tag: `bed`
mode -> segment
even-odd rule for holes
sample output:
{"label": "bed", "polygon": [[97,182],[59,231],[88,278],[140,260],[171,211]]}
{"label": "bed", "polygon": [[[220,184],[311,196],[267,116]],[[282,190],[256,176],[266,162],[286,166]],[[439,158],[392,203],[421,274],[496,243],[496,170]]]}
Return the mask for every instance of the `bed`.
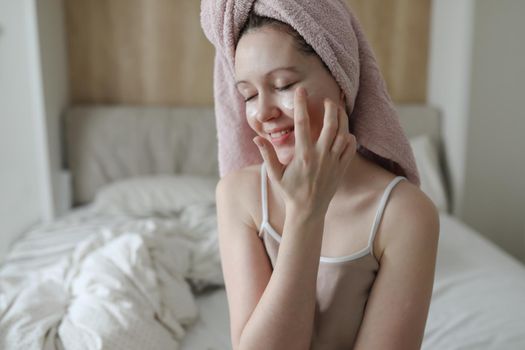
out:
{"label": "bed", "polygon": [[[0,349],[209,349],[231,349],[227,303],[223,283],[217,244],[214,190],[217,180],[216,134],[212,107],[168,108],[125,106],[81,106],[68,109],[64,119],[64,148],[68,167],[72,175],[72,199],[74,206],[69,212],[52,222],[36,226],[13,244],[0,270]],[[422,178],[422,188],[433,200],[440,211],[440,237],[433,294],[422,349],[525,349],[525,266],[450,214],[446,163],[442,150],[439,112],[433,108],[419,105],[397,106],[402,124],[410,140]]]}

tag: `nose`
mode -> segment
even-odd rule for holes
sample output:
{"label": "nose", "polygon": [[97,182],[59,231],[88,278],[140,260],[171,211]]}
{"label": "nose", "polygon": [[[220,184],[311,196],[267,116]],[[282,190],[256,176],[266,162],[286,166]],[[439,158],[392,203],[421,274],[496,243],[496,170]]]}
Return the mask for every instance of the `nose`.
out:
{"label": "nose", "polygon": [[272,119],[278,117],[281,112],[278,106],[276,105],[271,97],[260,96],[254,108],[258,108],[255,114],[257,120],[262,123]]}

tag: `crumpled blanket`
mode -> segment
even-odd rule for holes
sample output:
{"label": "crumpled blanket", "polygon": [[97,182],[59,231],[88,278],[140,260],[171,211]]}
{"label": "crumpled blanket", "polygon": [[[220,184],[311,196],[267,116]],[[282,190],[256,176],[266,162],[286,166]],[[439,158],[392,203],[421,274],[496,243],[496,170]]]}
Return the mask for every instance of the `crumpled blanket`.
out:
{"label": "crumpled blanket", "polygon": [[185,336],[185,328],[197,320],[198,313],[193,292],[211,285],[223,285],[217,239],[215,208],[211,206],[191,206],[183,218],[156,219],[152,218],[119,220],[98,230],[75,246],[70,252],[52,264],[39,271],[26,271],[27,277],[20,280],[20,272],[9,281],[9,274],[0,274],[0,349],[178,349],[179,341]]}

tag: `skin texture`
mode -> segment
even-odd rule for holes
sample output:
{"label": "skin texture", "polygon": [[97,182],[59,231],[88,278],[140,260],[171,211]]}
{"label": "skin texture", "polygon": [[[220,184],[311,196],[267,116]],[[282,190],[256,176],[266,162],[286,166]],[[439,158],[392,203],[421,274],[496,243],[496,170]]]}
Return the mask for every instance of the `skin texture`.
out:
{"label": "skin texture", "polygon": [[[348,132],[348,117],[341,105],[340,88],[316,56],[306,56],[297,51],[290,36],[272,27],[264,27],[245,34],[238,43],[235,69],[239,92],[247,101],[247,121],[258,136],[254,139],[267,166],[270,179],[268,204],[271,223],[282,235],[277,262],[272,268],[263,244],[257,234],[261,216],[259,164],[228,174],[220,180],[216,190],[220,253],[230,313],[232,349],[308,349],[312,338],[319,256],[345,256],[360,250],[366,242],[378,201],[386,186],[396,176],[355,153],[355,137]],[[409,181],[400,181],[392,191],[373,244],[373,253],[380,267],[369,297],[354,349],[418,349],[421,343],[432,290],[439,229],[439,217],[433,202]],[[275,127],[295,127],[292,141],[280,146],[272,144],[267,131]],[[279,70],[269,74],[276,68],[294,66],[297,71]],[[289,100],[289,89],[293,90],[293,111],[289,107]]]}

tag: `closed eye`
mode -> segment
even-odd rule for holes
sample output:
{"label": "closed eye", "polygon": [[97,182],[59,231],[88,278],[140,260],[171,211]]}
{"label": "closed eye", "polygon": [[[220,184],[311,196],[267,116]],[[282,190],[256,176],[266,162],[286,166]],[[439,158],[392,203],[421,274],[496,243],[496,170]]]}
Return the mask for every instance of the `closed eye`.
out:
{"label": "closed eye", "polygon": [[[287,90],[292,87],[292,86],[297,83],[292,83],[282,87],[278,88],[278,87],[274,88],[279,91],[283,91]],[[245,99],[244,101],[247,102],[251,100],[255,97],[258,96],[256,95],[258,94],[254,95]]]}
{"label": "closed eye", "polygon": [[288,89],[294,85],[296,83],[292,83],[290,84],[280,88],[275,88],[279,91],[284,91]]}
{"label": "closed eye", "polygon": [[244,101],[247,102],[251,100],[258,95],[254,95],[250,97],[245,99]]}

